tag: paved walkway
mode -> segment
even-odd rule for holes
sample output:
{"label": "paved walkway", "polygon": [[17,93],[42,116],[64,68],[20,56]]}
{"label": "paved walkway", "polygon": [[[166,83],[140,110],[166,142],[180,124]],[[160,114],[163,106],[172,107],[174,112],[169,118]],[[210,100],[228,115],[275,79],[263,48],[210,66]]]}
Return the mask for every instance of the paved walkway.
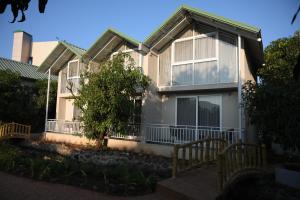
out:
{"label": "paved walkway", "polygon": [[165,199],[156,194],[152,194],[143,196],[129,197],[125,197],[111,196],[93,191],[71,186],[38,181],[16,176],[0,172],[0,200],[160,200]]}
{"label": "paved walkway", "polygon": [[178,199],[201,200],[215,200],[218,194],[217,187],[217,170],[215,165],[210,165],[188,171],[178,175],[175,179],[170,179],[164,180],[158,183],[158,192],[162,194],[166,194],[170,199]]}

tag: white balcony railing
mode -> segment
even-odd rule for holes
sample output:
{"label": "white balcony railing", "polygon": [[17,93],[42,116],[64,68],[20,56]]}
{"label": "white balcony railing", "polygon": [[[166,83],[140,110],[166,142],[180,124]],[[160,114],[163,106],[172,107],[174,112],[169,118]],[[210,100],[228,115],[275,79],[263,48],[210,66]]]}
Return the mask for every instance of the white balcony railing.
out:
{"label": "white balcony railing", "polygon": [[71,88],[73,93],[77,93],[80,88],[80,78],[70,78],[72,79],[68,79],[61,82],[61,85],[60,94],[71,94],[71,92],[70,90]]}
{"label": "white balcony railing", "polygon": [[71,121],[63,120],[52,119],[48,120],[45,127],[45,131],[50,132],[62,133],[67,134],[77,134],[81,135],[83,132],[83,123],[79,121]]}
{"label": "white balcony railing", "polygon": [[[119,139],[134,140],[138,140],[143,141],[148,143],[167,144],[181,144],[204,139],[209,138],[216,138],[223,139],[227,140],[229,144],[235,143],[243,139],[244,131],[239,129],[231,128],[209,127],[180,126],[173,125],[155,124],[129,124],[125,134],[119,133],[114,133],[109,136],[112,138]],[[46,124],[46,131],[50,132],[54,132],[68,134],[83,134],[83,123],[78,121],[52,120],[48,120]]]}
{"label": "white balcony railing", "polygon": [[132,140],[140,140],[141,132],[141,125],[139,124],[129,124],[127,128],[126,133],[122,134],[120,133],[115,133],[111,134],[111,138],[121,139]]}
{"label": "white balcony railing", "polygon": [[227,140],[229,144],[235,143],[239,141],[239,140],[243,138],[243,131],[238,129],[231,128],[209,127],[201,127],[185,126],[163,125],[157,124],[159,125],[145,125],[145,141],[147,142],[165,144],[179,144],[186,143],[207,138],[218,138]]}

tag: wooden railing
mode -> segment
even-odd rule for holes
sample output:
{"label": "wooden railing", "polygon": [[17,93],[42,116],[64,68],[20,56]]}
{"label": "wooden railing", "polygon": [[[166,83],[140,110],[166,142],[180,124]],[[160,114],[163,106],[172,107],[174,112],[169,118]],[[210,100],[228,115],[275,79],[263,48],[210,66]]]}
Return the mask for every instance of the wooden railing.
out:
{"label": "wooden railing", "polygon": [[217,160],[218,162],[218,180],[219,190],[223,190],[225,186],[233,177],[241,172],[249,170],[260,170],[264,168],[266,164],[266,150],[265,145],[247,144],[238,142],[240,143],[233,144],[224,149],[218,156]]}
{"label": "wooden railing", "polygon": [[218,154],[220,152],[226,147],[227,143],[225,140],[221,139],[203,139],[205,140],[201,140],[184,144],[180,144],[174,145],[173,159],[173,163],[172,176],[176,177],[177,173],[180,172],[188,170],[194,167],[196,167],[204,163],[206,163],[217,160]]}
{"label": "wooden railing", "polygon": [[16,123],[12,122],[14,123],[8,123],[1,125],[0,126],[0,139],[13,138],[23,138],[28,139],[30,138],[31,126]]}

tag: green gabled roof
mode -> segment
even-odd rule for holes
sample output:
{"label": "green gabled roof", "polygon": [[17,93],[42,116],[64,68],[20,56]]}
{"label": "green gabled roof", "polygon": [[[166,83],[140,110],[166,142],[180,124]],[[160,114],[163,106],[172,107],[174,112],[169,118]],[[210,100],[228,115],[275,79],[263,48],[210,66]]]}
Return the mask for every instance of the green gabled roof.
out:
{"label": "green gabled roof", "polygon": [[[21,77],[31,79],[47,79],[48,77],[48,75],[37,71],[38,67],[33,65],[16,61],[0,57],[0,70],[11,70],[12,72],[19,73]],[[57,76],[51,76],[52,81],[53,80],[57,80]]]}
{"label": "green gabled roof", "polygon": [[116,35],[131,43],[136,46],[139,46],[140,41],[137,40],[127,35],[116,30],[112,28],[108,28],[101,36],[97,38],[97,39],[90,48],[86,51],[87,53],[91,51],[103,37],[107,34],[111,33]]}
{"label": "green gabled roof", "polygon": [[240,22],[233,20],[220,16],[214,14],[198,9],[185,5],[183,5],[180,7],[166,20],[153,32],[148,36],[144,42],[145,43],[149,43],[152,37],[153,37],[168,23],[177,15],[181,12],[184,11],[185,11],[196,14],[197,15],[205,17],[231,26],[242,29],[249,32],[258,33],[260,32],[260,28],[253,26]]}
{"label": "green gabled roof", "polygon": [[38,70],[42,72],[43,72],[47,71],[50,66],[60,57],[64,50],[69,50],[70,53],[68,54],[75,54],[80,60],[84,54],[85,54],[86,50],[68,42],[64,40],[62,41],[58,41],[58,43],[56,46],[49,54],[40,65]]}
{"label": "green gabled roof", "polygon": [[110,31],[114,33],[128,41],[137,46],[139,45],[140,41],[137,40],[125,34],[120,32],[115,29],[111,28],[110,28],[106,31]]}
{"label": "green gabled roof", "polygon": [[65,41],[60,41],[58,42],[64,45],[75,54],[79,57],[83,57],[82,56],[86,51],[86,50],[82,48],[68,42],[64,40]]}

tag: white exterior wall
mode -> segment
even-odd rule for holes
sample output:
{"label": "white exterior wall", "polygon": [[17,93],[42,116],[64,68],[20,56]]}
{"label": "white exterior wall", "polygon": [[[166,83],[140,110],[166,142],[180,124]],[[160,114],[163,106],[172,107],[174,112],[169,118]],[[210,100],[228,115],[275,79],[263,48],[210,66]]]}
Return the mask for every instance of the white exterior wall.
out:
{"label": "white exterior wall", "polygon": [[33,42],[32,45],[32,49],[31,53],[32,59],[32,64],[37,66],[41,66],[39,65],[42,64],[42,63],[56,46],[57,46],[58,42],[59,41],[51,41],[47,42]]}
{"label": "white exterior wall", "polygon": [[13,46],[12,53],[12,60],[19,61],[19,62],[28,63],[31,55],[32,36],[25,32],[21,31],[19,32],[14,32]]}

